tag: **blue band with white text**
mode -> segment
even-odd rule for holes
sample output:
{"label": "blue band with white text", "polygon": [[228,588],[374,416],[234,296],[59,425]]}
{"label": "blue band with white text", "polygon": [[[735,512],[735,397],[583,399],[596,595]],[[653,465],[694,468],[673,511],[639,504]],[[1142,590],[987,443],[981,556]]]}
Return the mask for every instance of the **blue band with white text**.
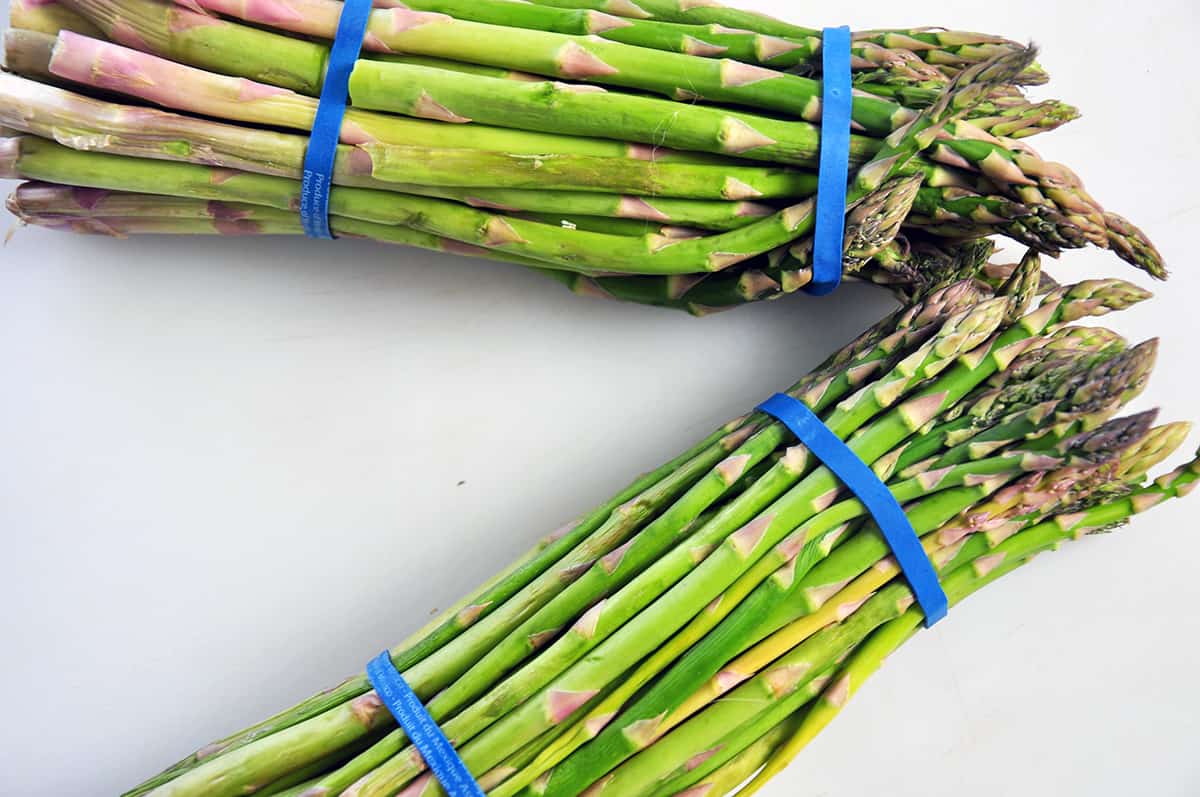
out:
{"label": "blue band with white text", "polygon": [[484,793],[452,745],[416,695],[394,666],[389,653],[385,651],[367,665],[367,676],[380,699],[393,715],[438,782],[449,797],[484,797]]}
{"label": "blue band with white text", "polygon": [[360,54],[368,20],[373,6],[372,0],[345,0],[335,38],[331,48],[325,77],[304,163],[301,192],[300,215],[305,234],[310,238],[333,239],[329,222],[329,203],[334,165],[342,124],[349,98],[349,79]]}

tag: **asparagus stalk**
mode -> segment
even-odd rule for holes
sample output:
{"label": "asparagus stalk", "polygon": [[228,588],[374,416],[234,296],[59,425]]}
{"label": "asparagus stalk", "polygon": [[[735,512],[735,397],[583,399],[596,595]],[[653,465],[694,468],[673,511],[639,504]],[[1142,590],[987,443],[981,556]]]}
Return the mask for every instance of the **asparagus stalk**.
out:
{"label": "asparagus stalk", "polygon": [[[709,775],[701,778],[701,783],[677,792],[671,797],[722,797],[737,792],[771,757],[772,753],[798,730],[800,715],[789,718],[755,741]],[[818,682],[813,682],[819,686],[824,686]]]}
{"label": "asparagus stalk", "polygon": [[[61,217],[129,220],[140,219],[188,219],[209,218],[260,221],[268,218],[294,221],[296,226],[283,229],[289,233],[299,231],[299,220],[295,214],[245,204],[225,203],[151,195],[95,191],[51,184],[27,183],[20,186],[10,197],[9,210],[24,220],[38,218],[53,219]],[[547,223],[558,223],[568,227],[577,226],[618,234],[698,235],[698,231],[666,226],[655,226],[648,222],[626,219],[607,219],[596,217],[575,217],[569,220],[561,216],[543,214],[533,219]]]}

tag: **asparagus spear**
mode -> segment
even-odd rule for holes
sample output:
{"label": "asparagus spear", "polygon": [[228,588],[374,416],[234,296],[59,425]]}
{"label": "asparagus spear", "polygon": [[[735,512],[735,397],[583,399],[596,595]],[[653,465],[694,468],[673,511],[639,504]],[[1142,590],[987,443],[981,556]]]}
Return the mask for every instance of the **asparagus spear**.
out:
{"label": "asparagus spear", "polygon": [[[53,220],[58,217],[115,219],[129,221],[137,219],[189,219],[208,218],[257,221],[267,219],[296,222],[293,227],[281,227],[279,232],[299,234],[299,220],[295,214],[245,204],[212,202],[152,195],[94,191],[50,184],[27,183],[20,186],[10,197],[9,210],[24,220],[43,219]],[[564,217],[550,214],[527,214],[534,220],[618,234],[638,235],[651,233],[669,236],[700,235],[699,231],[628,219],[609,219],[597,217],[573,217],[569,220]]]}
{"label": "asparagus spear", "polygon": [[[700,783],[678,792],[671,797],[722,797],[737,792],[771,757],[775,750],[798,730],[801,717],[799,713],[787,719],[755,741],[707,776],[700,778]],[[822,687],[827,686],[815,680],[815,686]]]}

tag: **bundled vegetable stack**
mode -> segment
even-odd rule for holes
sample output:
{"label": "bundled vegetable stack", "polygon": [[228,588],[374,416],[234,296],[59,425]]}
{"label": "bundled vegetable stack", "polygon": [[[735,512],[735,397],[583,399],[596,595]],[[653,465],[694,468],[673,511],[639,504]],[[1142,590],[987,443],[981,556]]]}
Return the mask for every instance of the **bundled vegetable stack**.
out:
{"label": "bundled vegetable stack", "polygon": [[[822,106],[820,31],[717,5],[673,0],[391,0],[377,3],[349,88],[352,104],[341,130],[331,207],[334,233],[506,260],[544,272],[580,292],[704,312],[795,292],[812,281],[812,234]],[[8,206],[21,220],[50,227],[97,233],[299,234],[299,177],[341,3],[331,0],[14,0],[0,84],[0,125],[15,132],[0,144],[0,175],[33,181],[15,192]],[[1026,141],[1077,116],[1068,104],[1028,100],[1022,87],[1048,80],[1025,47],[990,35],[922,29],[860,32],[854,38],[852,173],[844,267],[848,275],[918,294],[962,277],[961,243],[999,233],[1047,254],[1089,245],[1104,247],[1156,277],[1165,275],[1162,259],[1138,228],[1102,208],[1068,167],[1042,159]]]}
{"label": "bundled vegetable stack", "polygon": [[[745,795],[779,770],[835,716],[884,658],[921,631],[922,617],[905,580],[863,506],[775,420],[758,412],[731,422],[587,515],[546,538],[529,554],[390,654],[490,797],[659,796],[720,797],[762,770]],[[1117,417],[1148,383],[1157,343],[1131,345],[1110,330],[1073,324],[1142,302],[1148,294],[1116,279],[1053,288],[1039,300],[1038,255],[1031,253],[997,292],[971,279],[938,290],[863,334],[790,389],[886,481],[912,522],[953,604],[1060,544],[1118,527],[1134,515],[1192,490],[1200,476],[1200,460],[1152,481],[1147,475],[1182,445],[1189,425],[1155,426],[1154,412]],[[204,749],[127,794],[181,797],[258,795],[386,797],[444,794],[362,676]]]}

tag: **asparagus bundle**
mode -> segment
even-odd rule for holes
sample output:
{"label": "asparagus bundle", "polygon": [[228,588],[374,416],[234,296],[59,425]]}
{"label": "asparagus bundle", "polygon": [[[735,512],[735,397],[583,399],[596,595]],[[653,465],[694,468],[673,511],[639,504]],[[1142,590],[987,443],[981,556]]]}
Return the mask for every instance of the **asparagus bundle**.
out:
{"label": "asparagus bundle", "polygon": [[[529,3],[516,0],[418,0],[376,3],[350,83],[351,106],[342,125],[330,204],[335,234],[489,257],[540,271],[581,293],[686,309],[699,314],[792,293],[810,283],[822,85],[819,31],[708,3],[657,2]],[[26,223],[90,233],[298,234],[299,178],[341,4],[335,0],[15,0],[5,43],[6,74],[0,75],[0,127],[16,131],[0,144],[0,175],[38,184],[13,196],[8,208]],[[1076,118],[1076,109],[1057,101],[1033,102],[1023,89],[1049,80],[1030,49],[990,35],[922,29],[858,32],[853,41],[854,108],[844,270],[849,276],[895,287],[907,296],[941,287],[959,276],[928,267],[959,258],[963,243],[1001,234],[1048,255],[1090,245],[1104,247],[1156,277],[1166,276],[1162,258],[1139,229],[1094,201],[1068,167],[1042,159],[1025,140]]]}
{"label": "asparagus bundle", "polygon": [[[589,513],[545,538],[529,554],[390,653],[394,663],[443,728],[486,793],[493,797],[686,795],[711,797],[731,793],[753,773],[774,774],[835,715],[882,659],[919,632],[922,617],[888,547],[862,505],[776,421],[757,411],[731,422]],[[954,603],[1064,541],[1107,530],[1195,487],[1200,461],[1151,482],[1146,475],[1179,448],[1191,427],[1185,424],[1156,425],[1154,412],[1121,417],[1121,409],[1144,390],[1154,365],[1156,342],[1131,345],[1112,330],[1074,324],[1146,300],[1145,291],[1115,279],[1050,288],[1040,277],[1040,257],[1032,251],[1016,268],[980,270],[1005,279],[998,290],[974,278],[937,289],[867,331],[789,389],[877,472],[903,506]],[[126,795],[219,797],[253,793],[294,797],[435,795],[443,792],[362,675],[251,728],[209,745]]]}

